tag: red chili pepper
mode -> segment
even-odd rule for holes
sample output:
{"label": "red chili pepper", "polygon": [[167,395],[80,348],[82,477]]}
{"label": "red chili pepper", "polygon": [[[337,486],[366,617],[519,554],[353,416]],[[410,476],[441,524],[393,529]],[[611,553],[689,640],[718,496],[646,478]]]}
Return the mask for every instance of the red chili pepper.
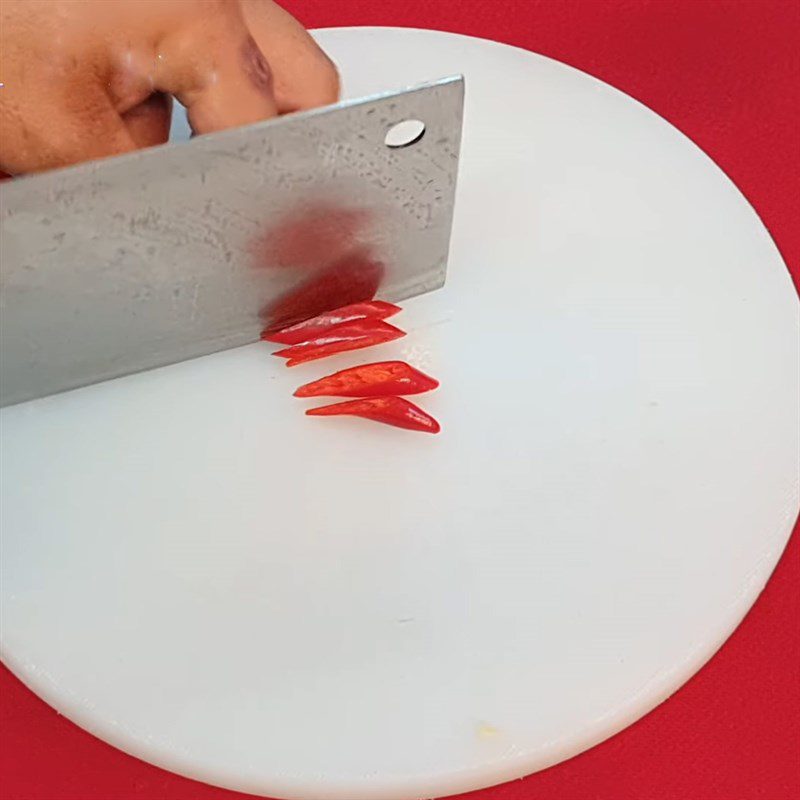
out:
{"label": "red chili pepper", "polygon": [[331,265],[316,272],[299,285],[261,310],[260,316],[268,330],[279,330],[322,313],[332,307],[336,308],[355,303],[372,300],[377,295],[386,271],[382,263],[373,261],[366,252],[354,252]]}
{"label": "red chili pepper", "polygon": [[402,308],[387,302],[374,300],[349,305],[324,313],[307,320],[277,331],[265,330],[261,335],[262,340],[290,345],[306,342],[321,335],[334,326],[366,319],[385,319],[400,312]]}
{"label": "red chili pepper", "polygon": [[318,416],[353,415],[402,428],[429,433],[437,433],[441,430],[439,423],[419,407],[402,397],[392,396],[388,397],[375,397],[348,401],[306,410],[307,415]]}
{"label": "red chili pepper", "polygon": [[339,353],[385,343],[404,336],[405,332],[381,320],[365,319],[352,322],[344,323],[329,329],[321,335],[308,341],[288,347],[274,353],[274,355],[288,359],[287,366],[291,367],[305,362],[322,358]]}
{"label": "red chili pepper", "polygon": [[348,368],[303,386],[294,391],[294,396],[301,398],[324,396],[357,397],[381,397],[393,395],[407,395],[423,393],[435,389],[439,382],[402,361],[387,361]]}

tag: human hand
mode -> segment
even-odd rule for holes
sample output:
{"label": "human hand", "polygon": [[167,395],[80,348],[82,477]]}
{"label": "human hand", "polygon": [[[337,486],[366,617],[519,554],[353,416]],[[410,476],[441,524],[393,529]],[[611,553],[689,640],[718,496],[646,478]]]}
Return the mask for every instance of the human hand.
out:
{"label": "human hand", "polygon": [[336,101],[339,92],[337,69],[296,20],[270,0],[2,0],[0,14],[0,169],[13,174],[42,170],[159,144],[168,138],[172,95],[187,107],[190,125],[195,133],[206,133]]}

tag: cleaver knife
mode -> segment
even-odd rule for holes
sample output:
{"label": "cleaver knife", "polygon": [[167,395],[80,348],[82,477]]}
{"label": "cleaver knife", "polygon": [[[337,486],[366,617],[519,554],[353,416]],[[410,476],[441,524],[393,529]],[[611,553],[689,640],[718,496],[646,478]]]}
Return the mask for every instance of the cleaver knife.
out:
{"label": "cleaver knife", "polygon": [[[463,109],[463,77],[453,77],[405,90],[356,100],[125,155],[6,182],[0,186],[0,405],[8,405],[253,342],[264,328],[278,328],[340,306],[376,296],[393,302],[441,287],[445,279],[459,157]],[[414,129],[403,139],[404,127]]]}

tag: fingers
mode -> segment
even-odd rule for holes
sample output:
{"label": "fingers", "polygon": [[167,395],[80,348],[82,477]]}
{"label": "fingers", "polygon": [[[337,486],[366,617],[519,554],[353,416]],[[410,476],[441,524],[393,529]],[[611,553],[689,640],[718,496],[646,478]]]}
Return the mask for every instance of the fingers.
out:
{"label": "fingers", "polygon": [[204,133],[254,122],[283,113],[315,107],[337,101],[339,92],[339,80],[336,68],[301,25],[290,15],[270,0],[230,0],[203,4],[203,15],[188,5],[182,7],[193,11],[184,15],[176,29],[159,43],[154,74],[149,76],[153,85],[161,91],[173,94],[187,107],[190,125],[196,133]]}
{"label": "fingers", "polygon": [[141,103],[122,114],[122,121],[137,148],[149,147],[164,143],[168,140],[171,120],[172,102],[171,96],[161,93],[155,93],[148,97]]}
{"label": "fingers", "polygon": [[102,66],[91,47],[76,52],[55,36],[50,6],[3,0],[0,27],[0,63],[3,85],[0,95],[0,168],[13,174],[44,170],[134,149],[135,145],[110,99],[97,78]]}
{"label": "fingers", "polygon": [[338,73],[333,63],[298,21],[271,0],[240,0],[243,15],[254,39],[271,66],[274,76],[274,91],[279,113],[298,111],[332,103],[338,101],[340,85]]}
{"label": "fingers", "polygon": [[127,110],[120,110],[115,97],[109,97],[107,89],[87,80],[69,78],[62,80],[42,81],[41,86],[47,87],[37,95],[24,91],[15,91],[18,82],[11,83],[11,90],[3,95],[0,111],[0,141],[2,145],[1,166],[13,174],[41,171],[126,152],[163,143],[169,138],[172,98],[161,93],[151,94]]}
{"label": "fingers", "polygon": [[335,67],[296,20],[269,0],[118,0],[114,4],[93,2],[33,3],[21,0],[0,0],[3,8],[0,56],[4,85],[0,98],[0,168],[15,174],[52,168],[159,144],[167,139],[169,127],[169,97],[174,94],[186,107],[193,131],[203,133],[254,122],[280,114],[334,102],[338,98],[339,82]]}
{"label": "fingers", "polygon": [[205,15],[192,21],[165,38],[159,47],[153,81],[158,89],[176,96],[187,109],[189,122],[195,133],[205,133],[254,122],[277,115],[278,111],[273,89],[272,69],[249,33],[238,3],[218,3]]}
{"label": "fingers", "polygon": [[9,92],[4,96],[0,114],[0,140],[2,144],[1,168],[12,174],[18,174],[46,170],[134,150],[137,145],[102,88],[90,85],[78,87],[54,84],[33,99],[22,92]]}

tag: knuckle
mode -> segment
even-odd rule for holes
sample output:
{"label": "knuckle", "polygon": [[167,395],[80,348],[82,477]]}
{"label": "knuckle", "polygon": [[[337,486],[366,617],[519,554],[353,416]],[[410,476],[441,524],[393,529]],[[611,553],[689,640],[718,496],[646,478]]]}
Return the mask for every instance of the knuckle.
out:
{"label": "knuckle", "polygon": [[334,63],[326,54],[319,50],[314,55],[310,62],[305,79],[305,100],[307,105],[312,107],[333,103],[337,101],[339,97],[341,84],[338,70]]}

